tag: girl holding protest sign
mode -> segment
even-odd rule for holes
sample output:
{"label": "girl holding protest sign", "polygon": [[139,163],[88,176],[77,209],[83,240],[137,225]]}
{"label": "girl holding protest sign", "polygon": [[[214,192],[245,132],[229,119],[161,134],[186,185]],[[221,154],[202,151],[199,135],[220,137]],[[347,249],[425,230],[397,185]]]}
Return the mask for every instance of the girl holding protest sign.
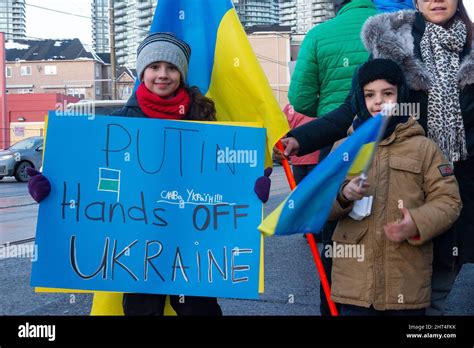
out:
{"label": "girl holding protest sign", "polygon": [[[189,44],[168,33],[156,33],[148,35],[139,46],[137,52],[137,75],[140,81],[140,85],[127,102],[123,108],[113,113],[114,116],[137,117],[145,117],[159,119],[206,121],[215,121],[216,110],[213,101],[202,95],[197,87],[187,87],[186,82],[191,51]],[[124,294],[123,301],[123,308],[125,315],[163,315],[165,305],[166,295],[148,294]],[[223,315],[216,298],[189,296],[170,296],[171,305],[178,315]],[[30,171],[29,192],[38,203],[50,193],[50,184],[47,178],[35,171]],[[258,179],[254,190],[263,202],[269,199],[270,179],[266,176]]]}

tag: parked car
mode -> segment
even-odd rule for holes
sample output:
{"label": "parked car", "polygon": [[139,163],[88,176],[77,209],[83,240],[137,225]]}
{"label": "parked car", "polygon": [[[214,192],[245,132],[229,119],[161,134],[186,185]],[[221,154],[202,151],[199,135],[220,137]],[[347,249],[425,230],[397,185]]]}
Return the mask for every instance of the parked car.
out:
{"label": "parked car", "polygon": [[40,136],[34,136],[22,140],[12,145],[6,149],[0,151],[0,180],[7,176],[15,176],[16,180],[20,182],[25,182],[29,180],[25,170],[29,167],[37,169],[42,166],[43,144],[44,139]]}

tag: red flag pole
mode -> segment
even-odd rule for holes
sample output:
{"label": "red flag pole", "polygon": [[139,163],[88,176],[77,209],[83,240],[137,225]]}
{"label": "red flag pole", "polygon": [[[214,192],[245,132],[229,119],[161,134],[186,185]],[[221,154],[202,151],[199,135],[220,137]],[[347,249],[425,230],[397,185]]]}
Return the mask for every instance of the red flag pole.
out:
{"label": "red flag pole", "polygon": [[[338,312],[335,303],[331,300],[330,296],[331,292],[329,283],[317,248],[317,244],[312,233],[307,233],[306,237],[309,243],[310,247],[319,275],[321,283],[323,287],[326,299],[329,305],[330,311],[332,316],[338,316]],[[293,174],[287,159],[283,159],[282,163],[289,185],[291,190],[295,190],[296,184]],[[282,144],[280,140],[276,143],[276,147],[284,154],[284,149]]]}

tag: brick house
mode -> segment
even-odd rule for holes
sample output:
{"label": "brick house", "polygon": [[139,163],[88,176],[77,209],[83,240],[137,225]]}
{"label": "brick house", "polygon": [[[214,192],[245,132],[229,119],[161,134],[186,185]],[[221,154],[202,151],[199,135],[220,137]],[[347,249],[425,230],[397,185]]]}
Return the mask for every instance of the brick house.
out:
{"label": "brick house", "polygon": [[37,40],[17,40],[8,40],[5,45],[6,53],[6,89],[8,94],[49,93],[58,93],[84,99],[97,100],[110,99],[110,65],[92,50],[83,45],[79,39]]}
{"label": "brick house", "polygon": [[116,84],[117,88],[117,99],[127,100],[131,95],[133,91],[136,79],[136,69],[130,69],[126,67],[119,67],[117,70],[117,80]]}

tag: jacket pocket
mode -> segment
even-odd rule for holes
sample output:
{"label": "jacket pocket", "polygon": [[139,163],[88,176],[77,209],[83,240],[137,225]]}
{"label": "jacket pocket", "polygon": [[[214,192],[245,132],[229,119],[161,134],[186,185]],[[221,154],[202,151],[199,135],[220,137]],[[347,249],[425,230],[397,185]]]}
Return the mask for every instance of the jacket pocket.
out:
{"label": "jacket pocket", "polygon": [[397,170],[408,172],[416,174],[420,174],[421,172],[422,166],[422,162],[419,160],[412,159],[410,158],[397,156],[395,155],[391,155],[389,164],[390,168]]}
{"label": "jacket pocket", "polygon": [[422,168],[422,161],[411,158],[398,156],[391,154],[389,161],[389,186],[388,195],[385,200],[387,219],[388,222],[393,222],[402,217],[400,209],[402,207],[409,209],[416,208],[424,203],[423,181]]}
{"label": "jacket pocket", "polygon": [[402,305],[417,305],[429,303],[431,294],[432,260],[433,256],[432,243],[428,242],[421,246],[414,246],[405,241],[400,243],[398,249],[387,249],[386,261],[390,271],[387,274],[387,282],[386,286],[388,303]]}
{"label": "jacket pocket", "polygon": [[367,235],[368,229],[368,224],[367,219],[356,221],[350,218],[343,218],[339,223],[333,235],[332,254],[332,286],[331,291],[332,295],[343,303],[347,303],[346,300],[368,303],[370,294],[370,282],[368,282],[368,278],[367,261],[369,245],[367,245],[367,238],[363,237]]}
{"label": "jacket pocket", "polygon": [[334,232],[332,240],[336,242],[342,243],[355,244],[359,243],[364,236],[367,232],[368,228],[368,218],[358,221],[354,220],[349,217],[344,217],[346,218],[341,219],[336,228]]}

